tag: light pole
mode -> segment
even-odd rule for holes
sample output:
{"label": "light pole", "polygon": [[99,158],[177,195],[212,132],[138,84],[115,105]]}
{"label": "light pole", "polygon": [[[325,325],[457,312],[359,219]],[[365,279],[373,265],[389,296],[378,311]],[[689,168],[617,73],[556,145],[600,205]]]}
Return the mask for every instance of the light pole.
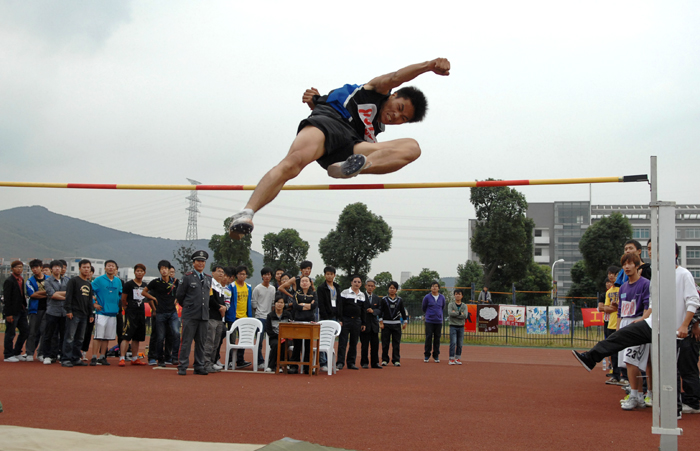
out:
{"label": "light pole", "polygon": [[566,261],[564,259],[560,259],[555,261],[552,264],[551,274],[551,278],[553,286],[551,294],[551,297],[554,301],[554,282],[555,284],[554,273],[555,265],[558,263]]}

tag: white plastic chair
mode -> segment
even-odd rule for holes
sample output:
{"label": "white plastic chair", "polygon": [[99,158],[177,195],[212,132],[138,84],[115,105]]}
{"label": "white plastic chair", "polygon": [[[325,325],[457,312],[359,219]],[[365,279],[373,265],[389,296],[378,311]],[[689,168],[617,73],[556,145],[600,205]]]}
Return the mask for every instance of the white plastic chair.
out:
{"label": "white plastic chair", "polygon": [[[262,334],[263,326],[261,321],[255,318],[240,318],[235,321],[226,335],[226,350],[225,369],[228,370],[231,353],[232,350],[245,349],[249,349],[253,351],[253,365],[254,371],[257,371],[258,364],[257,360],[259,344],[259,338]],[[239,332],[239,339],[237,344],[232,344],[230,338],[235,332],[237,328]],[[232,366],[232,370],[235,370],[235,362]]]}
{"label": "white plastic chair", "polygon": [[[338,372],[337,371],[336,364],[337,356],[334,345],[336,336],[337,338],[341,331],[341,326],[338,322],[331,320],[324,320],[319,322],[321,326],[320,330],[319,345],[318,352],[326,352],[327,356],[328,376]],[[318,349],[314,348],[314,362],[316,358],[315,355]]]}

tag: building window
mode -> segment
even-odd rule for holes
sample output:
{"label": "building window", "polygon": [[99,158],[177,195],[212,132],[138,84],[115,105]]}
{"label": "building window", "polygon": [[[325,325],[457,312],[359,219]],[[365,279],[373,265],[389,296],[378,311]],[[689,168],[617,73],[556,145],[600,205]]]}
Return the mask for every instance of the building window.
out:
{"label": "building window", "polygon": [[685,236],[686,238],[695,239],[700,239],[700,229],[696,228],[691,228],[693,229],[686,229],[685,232]]}
{"label": "building window", "polygon": [[636,239],[649,239],[650,237],[650,229],[648,228],[633,228],[633,238]]}
{"label": "building window", "polygon": [[677,228],[676,231],[676,239],[678,239],[682,238],[682,229]]}
{"label": "building window", "polygon": [[542,256],[542,248],[535,248],[534,253],[535,256]]}
{"label": "building window", "polygon": [[537,237],[541,237],[542,235],[542,230],[540,229],[536,229],[534,232],[534,236]]}
{"label": "building window", "polygon": [[700,268],[688,268],[688,269],[694,278],[700,278]]}
{"label": "building window", "polygon": [[642,250],[641,257],[644,261],[645,260],[649,259],[649,256],[648,251],[646,247],[643,247]]}
{"label": "building window", "polygon": [[687,247],[686,250],[686,258],[689,259],[700,259],[700,247]]}

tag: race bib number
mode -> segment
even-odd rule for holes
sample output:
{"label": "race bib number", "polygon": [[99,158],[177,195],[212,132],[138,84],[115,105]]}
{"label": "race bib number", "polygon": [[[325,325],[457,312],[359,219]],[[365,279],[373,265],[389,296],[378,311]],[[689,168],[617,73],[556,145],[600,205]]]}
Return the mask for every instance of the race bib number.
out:
{"label": "race bib number", "polygon": [[636,303],[633,301],[622,301],[621,304],[621,316],[624,317],[630,317],[635,315],[636,307]]}

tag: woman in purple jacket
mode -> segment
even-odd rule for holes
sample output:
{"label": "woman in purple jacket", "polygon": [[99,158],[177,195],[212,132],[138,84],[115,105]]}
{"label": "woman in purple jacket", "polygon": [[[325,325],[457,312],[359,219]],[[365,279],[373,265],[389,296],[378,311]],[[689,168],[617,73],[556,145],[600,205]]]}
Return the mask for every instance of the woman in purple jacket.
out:
{"label": "woman in purple jacket", "polygon": [[446,304],[444,296],[439,293],[440,284],[436,281],[431,282],[431,292],[424,297],[422,303],[422,309],[425,314],[425,339],[424,362],[428,363],[431,353],[432,347],[432,355],[435,363],[439,363],[440,343],[441,332],[443,324],[443,313]]}

